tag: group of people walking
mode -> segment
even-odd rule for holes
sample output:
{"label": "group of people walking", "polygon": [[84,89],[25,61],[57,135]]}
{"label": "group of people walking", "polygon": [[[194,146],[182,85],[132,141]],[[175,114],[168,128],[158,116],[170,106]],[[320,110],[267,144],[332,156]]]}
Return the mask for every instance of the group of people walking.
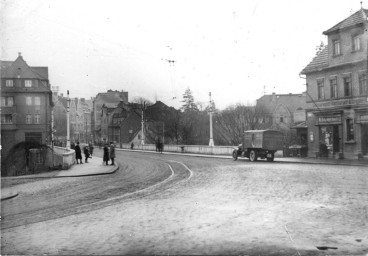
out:
{"label": "group of people walking", "polygon": [[[73,144],[72,148],[74,148],[76,156],[76,160],[77,164],[83,164],[82,157],[82,150],[81,150],[79,142],[77,142],[75,146]],[[93,150],[94,149],[92,144],[88,144],[90,145],[86,145],[83,149],[83,152],[85,156],[85,163],[88,163],[88,159],[91,158],[92,158]]]}
{"label": "group of people walking", "polygon": [[104,162],[107,166],[108,165],[109,160],[111,160],[111,165],[114,165],[114,160],[116,156],[115,153],[115,146],[113,142],[110,142],[110,146],[106,143],[103,149],[103,164]]}
{"label": "group of people walking", "polygon": [[[107,165],[109,165],[109,161],[111,160],[111,165],[115,165],[114,160],[116,156],[115,151],[115,146],[113,142],[110,142],[110,147],[107,143],[104,145],[103,152],[103,162]],[[75,150],[76,160],[77,164],[83,164],[82,157],[82,151],[79,142],[77,142],[75,146],[71,147]],[[92,158],[93,150],[93,146],[94,145],[91,144],[87,145],[83,148],[83,152],[85,156],[85,163],[88,163],[88,158]]]}

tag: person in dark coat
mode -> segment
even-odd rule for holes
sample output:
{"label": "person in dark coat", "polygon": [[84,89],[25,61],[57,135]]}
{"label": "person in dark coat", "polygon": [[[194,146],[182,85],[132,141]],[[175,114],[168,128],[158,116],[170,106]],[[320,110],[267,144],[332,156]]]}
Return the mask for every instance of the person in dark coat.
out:
{"label": "person in dark coat", "polygon": [[84,148],[85,162],[86,163],[88,163],[88,158],[90,157],[89,148],[90,147],[86,146]]}
{"label": "person in dark coat", "polygon": [[112,141],[111,143],[110,141],[110,158],[112,162],[111,165],[114,165],[114,158],[116,157],[115,152],[115,146]]}
{"label": "person in dark coat", "polygon": [[79,145],[79,142],[77,142],[77,145],[75,147],[75,151],[77,164],[79,164],[78,160],[80,160],[80,164],[83,164],[82,160],[82,156],[81,149]]}
{"label": "person in dark coat", "polygon": [[103,162],[107,163],[105,164],[108,165],[109,157],[109,151],[108,144],[105,144],[104,148],[103,149],[104,153],[103,154]]}
{"label": "person in dark coat", "polygon": [[93,150],[94,148],[92,143],[90,143],[89,146],[89,152],[92,157],[93,154]]}

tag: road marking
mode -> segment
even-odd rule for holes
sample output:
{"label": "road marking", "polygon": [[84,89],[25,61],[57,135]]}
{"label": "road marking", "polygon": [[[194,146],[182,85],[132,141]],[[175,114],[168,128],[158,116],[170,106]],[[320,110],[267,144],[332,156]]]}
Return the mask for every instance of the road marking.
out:
{"label": "road marking", "polygon": [[187,180],[191,179],[194,174],[192,170],[184,164],[184,163],[173,160],[169,160],[169,162],[173,162],[178,163],[184,166],[190,173],[190,175],[187,179]]}

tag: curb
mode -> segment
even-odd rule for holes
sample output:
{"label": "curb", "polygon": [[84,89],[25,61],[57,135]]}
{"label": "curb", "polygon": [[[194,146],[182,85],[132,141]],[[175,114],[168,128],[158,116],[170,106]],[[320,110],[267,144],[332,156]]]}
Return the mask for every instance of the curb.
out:
{"label": "curb", "polygon": [[13,198],[17,196],[18,196],[18,192],[12,192],[14,193],[9,193],[9,195],[7,195],[3,196],[2,194],[1,198],[1,201],[6,200],[12,199]]}
{"label": "curb", "polygon": [[72,175],[58,176],[50,177],[53,178],[59,178],[74,177],[78,177],[95,176],[111,174],[115,173],[120,167],[118,166],[120,165],[116,165],[116,169],[115,167],[112,171],[108,172],[96,173],[94,173],[78,175]]}
{"label": "curb", "polygon": [[[169,152],[163,152],[161,153],[153,151],[140,150],[120,149],[116,148],[117,152],[118,151],[139,152],[144,153],[158,154],[177,155],[196,157],[216,158],[217,159],[227,159],[232,160],[232,156],[216,155],[194,154],[189,153]],[[308,162],[304,161],[297,161],[279,160],[276,157],[274,162],[269,162],[265,161],[264,163],[275,163],[296,164],[300,164],[327,165],[331,165],[352,166],[361,166],[363,167],[368,166],[368,164],[360,163],[350,163],[328,162],[320,162],[312,161]],[[239,158],[237,159],[248,160],[247,158]]]}

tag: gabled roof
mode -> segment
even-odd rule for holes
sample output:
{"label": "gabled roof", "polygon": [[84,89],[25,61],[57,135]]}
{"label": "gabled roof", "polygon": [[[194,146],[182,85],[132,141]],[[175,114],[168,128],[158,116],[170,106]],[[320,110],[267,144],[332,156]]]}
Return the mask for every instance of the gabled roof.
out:
{"label": "gabled roof", "polygon": [[8,78],[16,78],[19,76],[22,78],[37,79],[44,80],[48,80],[48,68],[46,67],[30,67],[24,60],[20,54],[17,59],[13,62],[9,61],[1,61],[1,77]]}
{"label": "gabled roof", "polygon": [[325,48],[316,55],[313,59],[301,72],[301,74],[306,74],[312,72],[319,71],[327,67],[328,67],[328,48],[326,45]]}
{"label": "gabled roof", "polygon": [[298,108],[305,109],[307,108],[306,97],[306,95],[300,94],[272,94],[270,95],[265,95],[258,99],[257,102],[257,107],[262,107],[261,111],[262,111],[266,114],[270,114],[274,113],[274,112],[278,106],[282,105],[286,107],[291,114],[295,112]]}
{"label": "gabled roof", "polygon": [[323,32],[324,35],[327,35],[337,31],[352,27],[353,26],[357,25],[362,24],[365,22],[367,22],[368,10],[361,8],[361,9],[342,21],[337,24],[331,28]]}

